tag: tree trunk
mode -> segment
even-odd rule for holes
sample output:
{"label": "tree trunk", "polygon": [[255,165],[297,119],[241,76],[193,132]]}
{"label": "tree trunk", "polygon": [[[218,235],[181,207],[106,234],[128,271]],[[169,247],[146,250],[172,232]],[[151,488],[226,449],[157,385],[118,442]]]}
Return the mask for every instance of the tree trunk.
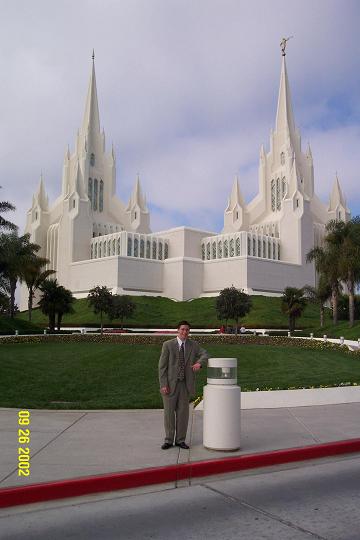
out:
{"label": "tree trunk", "polygon": [[100,312],[101,328],[101,336],[103,333],[103,313],[101,310]]}
{"label": "tree trunk", "polygon": [[16,285],[17,281],[13,279],[10,279],[10,317],[13,318],[14,318],[15,300],[15,295]]}
{"label": "tree trunk", "polygon": [[320,327],[322,328],[324,325],[324,308],[323,304],[321,304],[320,309]]}
{"label": "tree trunk", "polygon": [[337,291],[333,289],[332,292],[332,300],[333,318],[333,325],[337,325],[338,321],[338,296]]}
{"label": "tree trunk", "polygon": [[28,319],[31,323],[32,317],[32,311],[33,299],[34,293],[32,287],[29,288],[28,305]]}
{"label": "tree trunk", "polygon": [[60,331],[61,327],[62,318],[63,314],[60,312],[58,312],[57,321],[57,330]]}
{"label": "tree trunk", "polygon": [[49,328],[50,332],[54,332],[55,330],[55,312],[51,312],[50,314],[49,312]]}
{"label": "tree trunk", "polygon": [[354,289],[355,289],[353,280],[349,280],[348,284],[349,296],[349,326],[353,328],[354,323],[355,301],[355,296]]}
{"label": "tree trunk", "polygon": [[238,335],[238,317],[236,320],[236,325],[235,334]]}

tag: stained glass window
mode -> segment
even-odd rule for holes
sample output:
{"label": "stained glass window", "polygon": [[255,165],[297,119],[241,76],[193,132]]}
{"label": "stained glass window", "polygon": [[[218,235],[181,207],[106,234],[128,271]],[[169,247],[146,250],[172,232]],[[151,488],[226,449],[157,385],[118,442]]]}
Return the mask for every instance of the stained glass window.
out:
{"label": "stained glass window", "polygon": [[151,247],[150,240],[147,240],[146,245],[146,258],[150,258],[150,253]]}
{"label": "stained glass window", "polygon": [[140,257],[143,258],[145,257],[145,244],[143,239],[141,239],[140,242]]}
{"label": "stained glass window", "polygon": [[227,258],[229,256],[228,241],[229,240],[224,240],[224,258]]}
{"label": "stained glass window", "polygon": [[128,237],[127,244],[127,256],[131,256],[132,254],[132,238],[130,237]]}
{"label": "stained glass window", "polygon": [[222,246],[222,241],[219,241],[218,244],[218,258],[220,258],[221,259],[223,255]]}
{"label": "stained glass window", "polygon": [[212,245],[212,258],[215,259],[216,259],[216,242],[213,242]]}
{"label": "stained glass window", "polygon": [[233,237],[230,241],[230,257],[233,257],[235,254],[235,249],[234,245],[235,243]]}
{"label": "stained glass window", "polygon": [[202,244],[202,260],[205,260],[205,244]]}
{"label": "stained glass window", "polygon": [[282,198],[284,198],[286,194],[286,180],[284,176],[282,179]]}
{"label": "stained glass window", "polygon": [[100,180],[100,184],[99,199],[99,211],[102,212],[103,210],[103,204],[104,188],[104,184],[102,180]]}
{"label": "stained glass window", "polygon": [[164,255],[164,259],[167,259],[168,258],[169,246],[167,242],[165,242]]}
{"label": "stained glass window", "polygon": [[98,203],[97,205],[98,199],[98,180],[96,179],[94,179],[94,187],[93,204],[93,210],[96,211],[98,207]]}
{"label": "stained glass window", "polygon": [[159,260],[162,260],[163,256],[163,246],[162,242],[159,242],[158,249],[158,256]]}
{"label": "stained glass window", "polygon": [[273,212],[275,212],[276,208],[275,190],[275,181],[273,178],[271,181],[271,207]]}
{"label": "stained glass window", "polygon": [[153,241],[152,246],[152,258],[155,259],[156,259],[156,241]]}
{"label": "stained glass window", "polygon": [[134,256],[137,257],[138,257],[139,253],[139,242],[137,238],[135,238],[134,241]]}
{"label": "stained glass window", "polygon": [[210,260],[210,243],[208,242],[206,246],[206,259],[209,260]]}
{"label": "stained glass window", "polygon": [[240,256],[241,252],[240,239],[240,237],[237,237],[236,240],[236,256]]}
{"label": "stained glass window", "polygon": [[121,249],[121,242],[120,238],[118,238],[117,243],[117,255],[120,255]]}
{"label": "stained glass window", "polygon": [[247,252],[250,257],[251,254],[251,241],[249,236],[248,235],[247,242]]}
{"label": "stained glass window", "polygon": [[95,154],[93,153],[91,153],[90,160],[90,165],[93,166],[95,165]]}
{"label": "stained glass window", "polygon": [[277,178],[276,183],[276,206],[277,210],[280,210],[281,208],[281,202],[280,185],[280,180],[281,179]]}
{"label": "stained glass window", "polygon": [[88,181],[88,199],[89,197],[91,207],[92,207],[93,193],[93,185],[92,178],[89,178]]}

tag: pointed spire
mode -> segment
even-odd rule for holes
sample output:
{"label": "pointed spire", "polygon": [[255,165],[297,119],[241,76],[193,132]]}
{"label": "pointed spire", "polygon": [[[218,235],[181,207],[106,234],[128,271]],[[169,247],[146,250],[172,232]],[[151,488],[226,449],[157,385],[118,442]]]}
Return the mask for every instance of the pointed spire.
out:
{"label": "pointed spire", "polygon": [[297,165],[296,160],[295,154],[294,152],[292,162],[293,160],[290,176],[289,186],[288,193],[289,197],[292,197],[295,193],[296,191],[300,191],[300,183]]}
{"label": "pointed spire", "polygon": [[340,184],[337,173],[336,171],[336,174],[331,194],[330,199],[329,210],[333,212],[340,203],[346,210],[346,202],[341,189]]}
{"label": "pointed spire", "polygon": [[307,157],[312,160],[313,158],[310,144],[308,141],[308,144],[306,154]]}
{"label": "pointed spire", "polygon": [[95,56],[93,50],[92,61],[92,70],[90,78],[83,121],[82,126],[82,131],[85,132],[89,129],[89,130],[93,130],[96,132],[100,132],[100,126],[98,104],[96,83],[95,66],[94,60]]}
{"label": "pointed spire", "polygon": [[236,206],[244,207],[245,205],[239,186],[239,179],[238,175],[236,175],[234,180],[230,197],[228,200],[228,205],[225,211],[226,212],[232,211],[234,210]]}
{"label": "pointed spire", "polygon": [[36,192],[33,199],[34,202],[39,205],[40,209],[46,211],[48,208],[48,197],[47,197],[44,185],[43,176],[42,172],[41,171],[40,177],[39,184]]}
{"label": "pointed spire", "polygon": [[286,131],[291,140],[295,132],[295,125],[292,107],[290,89],[287,72],[285,56],[283,54],[282,59],[282,63],[280,81],[277,110],[276,119],[276,132]]}
{"label": "pointed spire", "polygon": [[129,211],[130,211],[132,207],[137,206],[139,207],[141,211],[146,212],[148,211],[146,207],[146,204],[144,196],[143,196],[140,184],[140,176],[138,172],[133,192],[132,192],[127,209]]}
{"label": "pointed spire", "polygon": [[83,199],[85,198],[84,190],[84,186],[80,165],[78,159],[76,166],[75,182],[74,191],[77,192],[80,198]]}

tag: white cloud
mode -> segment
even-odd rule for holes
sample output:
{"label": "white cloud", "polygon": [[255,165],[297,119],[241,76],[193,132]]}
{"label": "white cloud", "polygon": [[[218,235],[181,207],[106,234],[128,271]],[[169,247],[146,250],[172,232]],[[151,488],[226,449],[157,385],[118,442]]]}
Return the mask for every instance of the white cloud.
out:
{"label": "white cloud", "polygon": [[234,175],[239,172],[243,194],[248,201],[257,191],[257,163],[260,144],[268,145],[269,128],[274,124],[280,65],[279,41],[283,35],[294,35],[288,46],[288,68],[296,118],[306,142],[309,138],[313,150],[317,190],[322,197],[327,197],[337,169],[353,213],[360,213],[360,202],[357,193],[358,152],[360,117],[360,42],[357,37],[360,7],[357,1],[316,0],[269,1],[209,0],[106,0],[63,0],[57,3],[35,0],[31,4],[24,0],[2,6],[0,33],[3,78],[0,88],[0,184],[4,187],[1,196],[14,202],[18,209],[15,219],[24,226],[24,209],[29,207],[41,169],[44,173],[47,189],[53,201],[60,191],[62,159],[67,144],[73,145],[83,112],[93,46],[95,51],[101,121],[109,142],[114,141],[118,159],[118,194],[127,201],[137,172],[141,172],[142,184],[153,208],[152,223],[154,229],[185,224],[218,230]]}

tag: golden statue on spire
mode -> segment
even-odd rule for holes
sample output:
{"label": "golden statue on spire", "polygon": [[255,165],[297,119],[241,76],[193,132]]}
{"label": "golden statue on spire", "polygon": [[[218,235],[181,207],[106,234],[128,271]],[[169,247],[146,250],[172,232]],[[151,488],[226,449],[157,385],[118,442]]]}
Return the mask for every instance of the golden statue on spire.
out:
{"label": "golden statue on spire", "polygon": [[286,50],[287,43],[290,39],[294,37],[295,36],[290,36],[286,38],[284,37],[283,37],[280,43],[281,50],[282,52],[282,56],[285,56],[286,54],[285,50]]}

